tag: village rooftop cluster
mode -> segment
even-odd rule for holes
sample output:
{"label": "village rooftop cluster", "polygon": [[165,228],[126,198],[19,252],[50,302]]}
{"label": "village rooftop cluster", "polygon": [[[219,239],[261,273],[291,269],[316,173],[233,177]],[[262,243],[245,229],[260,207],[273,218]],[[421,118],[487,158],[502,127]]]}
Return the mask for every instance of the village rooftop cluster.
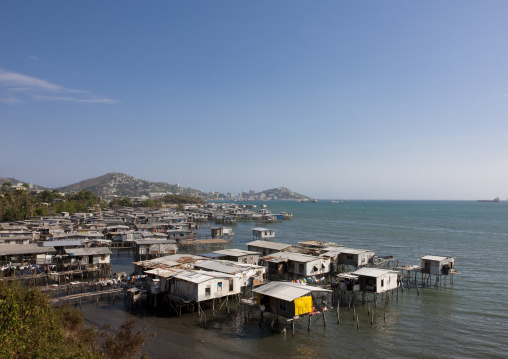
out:
{"label": "village rooftop cluster", "polygon": [[[369,294],[376,295],[412,286],[440,285],[442,276],[450,276],[450,284],[455,273],[453,257],[428,255],[420,258],[420,265],[397,265],[391,256],[378,257],[373,249],[348,248],[340,244],[314,240],[290,244],[276,242],[274,229],[253,226],[252,240],[246,243],[247,249],[229,248],[236,242],[232,227],[221,226],[241,221],[271,223],[291,219],[293,214],[284,212],[274,214],[264,206],[210,203],[202,205],[187,205],[183,211],[172,208],[153,209],[143,208],[123,208],[93,213],[62,214],[55,217],[35,217],[22,221],[0,224],[0,266],[5,280],[26,279],[41,283],[46,287],[56,288],[60,285],[79,285],[83,280],[104,281],[112,278],[116,284],[122,281],[126,299],[131,306],[165,304],[169,310],[181,314],[183,310],[203,312],[206,304],[234,298],[246,306],[287,318],[291,321],[317,312],[322,313],[341,304],[354,304],[362,294],[362,303]],[[112,273],[111,269],[114,258],[112,249],[133,251],[135,273]],[[201,238],[197,235],[197,228],[206,223],[213,223],[209,234]]]}

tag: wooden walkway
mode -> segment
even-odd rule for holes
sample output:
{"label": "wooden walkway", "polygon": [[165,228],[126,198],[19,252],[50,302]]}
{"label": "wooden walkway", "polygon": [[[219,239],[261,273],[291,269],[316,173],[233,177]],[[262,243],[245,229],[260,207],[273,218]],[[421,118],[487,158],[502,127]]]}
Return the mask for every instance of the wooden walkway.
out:
{"label": "wooden walkway", "polygon": [[50,299],[49,300],[50,304],[56,304],[63,303],[63,302],[76,300],[84,298],[92,298],[96,296],[115,294],[116,293],[122,292],[125,290],[122,288],[116,288],[112,289],[109,289],[109,290],[89,292],[83,293],[73,294],[61,297]]}

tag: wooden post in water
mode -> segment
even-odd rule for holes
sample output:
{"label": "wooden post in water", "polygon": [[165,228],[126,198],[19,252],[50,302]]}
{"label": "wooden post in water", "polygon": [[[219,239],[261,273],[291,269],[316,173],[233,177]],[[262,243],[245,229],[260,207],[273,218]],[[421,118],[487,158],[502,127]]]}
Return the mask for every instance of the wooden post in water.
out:
{"label": "wooden post in water", "polygon": [[340,324],[340,307],[338,302],[337,307],[337,324]]}
{"label": "wooden post in water", "polygon": [[355,305],[353,305],[353,321],[355,319],[356,315]]}
{"label": "wooden post in water", "polygon": [[359,319],[358,314],[356,318],[357,330],[359,329]]}
{"label": "wooden post in water", "polygon": [[371,314],[371,325],[373,325],[374,321],[374,311],[372,311]]}
{"label": "wooden post in water", "polygon": [[323,310],[323,319],[324,327],[326,327],[326,314],[325,316],[326,313],[324,309]]}
{"label": "wooden post in water", "polygon": [[310,331],[311,327],[311,316],[309,313],[308,318],[309,316],[308,325],[308,331]]}

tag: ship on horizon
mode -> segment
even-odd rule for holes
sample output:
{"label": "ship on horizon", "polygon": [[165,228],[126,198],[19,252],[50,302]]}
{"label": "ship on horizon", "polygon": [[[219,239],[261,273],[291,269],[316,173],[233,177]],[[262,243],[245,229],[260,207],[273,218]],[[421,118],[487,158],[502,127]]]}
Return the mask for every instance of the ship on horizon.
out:
{"label": "ship on horizon", "polygon": [[494,198],[496,199],[490,200],[477,200],[477,202],[501,202],[501,199],[498,197]]}

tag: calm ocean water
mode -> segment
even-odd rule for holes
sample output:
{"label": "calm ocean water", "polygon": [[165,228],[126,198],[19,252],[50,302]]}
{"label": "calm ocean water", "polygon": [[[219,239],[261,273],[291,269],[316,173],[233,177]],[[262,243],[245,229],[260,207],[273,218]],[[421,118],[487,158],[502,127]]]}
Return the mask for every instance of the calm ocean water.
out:
{"label": "calm ocean water", "polygon": [[[428,254],[451,256],[456,258],[455,267],[460,273],[454,277],[454,285],[421,288],[419,296],[414,289],[399,294],[399,299],[392,298],[386,306],[386,320],[383,319],[383,304],[375,308],[375,325],[371,325],[366,306],[357,308],[360,318],[359,330],[347,308],[341,307],[341,324],[336,324],[336,312],[327,314],[328,322],[326,327],[318,320],[309,332],[305,321],[297,326],[295,336],[271,333],[266,326],[259,326],[257,322],[244,323],[240,316],[223,317],[205,329],[198,325],[197,316],[184,315],[180,318],[144,313],[136,314],[141,324],[148,325],[157,335],[145,351],[150,358],[178,357],[183,358],[261,358],[316,358],[339,357],[374,358],[505,358],[508,354],[508,283],[506,276],[508,253],[508,203],[479,203],[471,201],[354,201],[338,203],[322,200],[318,203],[266,202],[272,212],[288,211],[293,213],[294,219],[278,223],[260,225],[276,229],[276,241],[291,243],[314,239],[339,243],[350,247],[375,250],[377,255],[391,255],[401,263],[418,264],[418,257]],[[126,312],[122,304],[111,305],[105,302],[97,306],[91,304],[83,307],[88,324],[100,325],[106,323],[117,325],[134,314]],[[245,243],[252,240],[252,228],[259,224],[252,222],[233,225],[237,242],[235,247],[247,249]],[[129,270],[131,259],[121,252],[120,257],[114,256],[116,270]],[[205,226],[200,231],[209,235],[209,228]]]}

